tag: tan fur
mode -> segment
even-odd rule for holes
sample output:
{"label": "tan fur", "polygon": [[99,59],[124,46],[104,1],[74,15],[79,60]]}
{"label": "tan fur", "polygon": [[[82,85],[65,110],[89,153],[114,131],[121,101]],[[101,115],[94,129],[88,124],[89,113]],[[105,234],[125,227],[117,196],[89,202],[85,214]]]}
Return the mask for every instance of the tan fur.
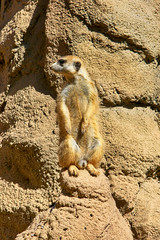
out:
{"label": "tan fur", "polygon": [[103,154],[103,140],[100,133],[98,124],[97,115],[99,111],[99,102],[97,90],[93,81],[90,79],[88,74],[81,59],[75,56],[64,56],[51,66],[54,71],[64,75],[66,79],[67,83],[59,95],[57,101],[57,109],[59,126],[60,134],[60,143],[58,155],[59,155],[59,163],[62,168],[68,168],[69,174],[75,176],[79,175],[79,169],[84,168],[88,169],[88,170],[91,175],[98,176],[99,172],[97,169],[99,167]]}

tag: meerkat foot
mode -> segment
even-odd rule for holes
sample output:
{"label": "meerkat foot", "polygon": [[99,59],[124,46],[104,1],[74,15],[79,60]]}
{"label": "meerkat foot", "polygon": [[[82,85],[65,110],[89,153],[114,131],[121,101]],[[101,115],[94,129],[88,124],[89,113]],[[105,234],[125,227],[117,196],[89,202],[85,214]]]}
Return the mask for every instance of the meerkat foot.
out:
{"label": "meerkat foot", "polygon": [[89,163],[87,166],[87,169],[92,176],[98,176],[100,173],[93,165]]}
{"label": "meerkat foot", "polygon": [[77,166],[79,169],[83,169],[87,167],[87,161],[83,159],[82,159],[78,161]]}
{"label": "meerkat foot", "polygon": [[70,176],[75,176],[76,178],[79,174],[79,171],[77,167],[74,165],[70,165],[68,171]]}

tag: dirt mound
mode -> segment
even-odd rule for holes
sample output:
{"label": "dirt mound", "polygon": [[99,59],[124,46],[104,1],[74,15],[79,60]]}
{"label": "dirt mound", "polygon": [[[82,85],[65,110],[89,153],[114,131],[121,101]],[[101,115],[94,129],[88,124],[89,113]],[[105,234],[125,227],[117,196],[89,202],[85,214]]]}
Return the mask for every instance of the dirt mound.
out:
{"label": "dirt mound", "polygon": [[23,233],[18,235],[16,239],[18,240],[23,239],[30,239],[32,235],[36,239],[42,238],[43,239],[74,239],[81,240],[100,239],[129,240],[133,239],[132,234],[127,224],[119,212],[117,208],[110,192],[109,182],[102,172],[98,177],[91,177],[88,172],[85,170],[80,172],[80,176],[77,178],[68,176],[68,172],[63,172],[61,178],[62,193],[56,202],[53,208],[51,208],[47,211],[37,216],[30,227]]}

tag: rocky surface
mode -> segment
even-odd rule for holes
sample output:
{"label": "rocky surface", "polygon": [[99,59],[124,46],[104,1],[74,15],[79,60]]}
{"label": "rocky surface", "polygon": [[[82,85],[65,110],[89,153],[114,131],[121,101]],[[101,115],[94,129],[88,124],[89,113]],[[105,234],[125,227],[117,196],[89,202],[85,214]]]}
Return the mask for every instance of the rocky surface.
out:
{"label": "rocky surface", "polygon": [[63,172],[60,180],[62,187],[62,194],[56,202],[54,207],[35,218],[31,226],[25,232],[18,235],[16,239],[18,240],[25,239],[41,239],[72,239],[83,240],[98,239],[131,240],[133,239],[131,231],[129,227],[119,212],[112,197],[108,180],[102,172],[98,177],[91,177],[88,172],[85,170],[80,173],[79,178],[71,177],[69,176],[67,171]]}
{"label": "rocky surface", "polygon": [[[160,4],[158,0],[141,1],[121,0],[74,0],[51,0],[47,1],[39,0],[5,0],[0,3],[0,132],[0,240],[15,239],[17,234],[25,230],[37,215],[30,228],[31,232],[35,233],[35,221],[42,221],[42,227],[38,232],[48,229],[44,234],[53,234],[54,223],[51,224],[49,219],[62,213],[64,218],[70,215],[70,221],[75,224],[75,209],[70,206],[74,213],[68,213],[68,206],[62,207],[61,201],[63,197],[58,198],[60,191],[59,180],[59,169],[57,157],[58,139],[58,132],[55,109],[57,95],[63,82],[63,78],[54,74],[50,67],[59,55],[74,54],[83,59],[92,78],[96,83],[101,101],[101,109],[100,120],[106,145],[103,166],[106,176],[109,180],[113,197],[119,210],[123,216],[119,215],[119,224],[125,219],[133,234],[135,240],[160,240],[159,210],[160,180],[160,69]],[[86,203],[79,205],[83,199],[75,197],[75,204],[81,211],[81,217],[86,216],[89,197],[85,196]],[[98,221],[99,211],[98,208],[91,225],[84,222],[88,229],[88,234],[93,234],[91,227]],[[106,230],[98,229],[97,236],[104,238],[110,233],[107,227]],[[114,209],[115,214],[112,234],[117,234],[120,230],[115,230],[118,211]],[[59,206],[50,213],[49,206],[59,198]],[[65,202],[72,203],[73,197],[66,196]],[[107,186],[108,191],[104,204],[107,204],[107,196],[111,197]],[[101,226],[107,225],[107,215]],[[73,179],[65,176],[69,184]],[[112,200],[112,207],[116,209]],[[86,179],[92,182],[91,177]],[[36,213],[45,211],[39,215]],[[79,181],[74,179],[74,183]]]}
{"label": "rocky surface", "polygon": [[59,192],[59,185],[57,181],[59,177],[59,167],[57,163],[57,159],[58,131],[56,123],[55,102],[55,97],[47,86],[44,75],[43,60],[44,51],[43,51],[45,39],[44,28],[46,5],[43,1],[5,1],[1,6],[1,19],[0,52],[1,59],[0,64],[0,239],[15,239],[16,235],[26,229],[37,213],[48,208],[52,203]]}

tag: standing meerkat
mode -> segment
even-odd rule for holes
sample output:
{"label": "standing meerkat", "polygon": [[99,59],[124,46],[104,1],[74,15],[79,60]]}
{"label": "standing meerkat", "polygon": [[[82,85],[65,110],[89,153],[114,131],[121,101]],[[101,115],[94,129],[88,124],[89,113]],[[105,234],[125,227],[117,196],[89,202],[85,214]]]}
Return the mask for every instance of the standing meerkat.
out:
{"label": "standing meerkat", "polygon": [[67,82],[65,86],[62,90],[57,99],[57,109],[58,119],[60,134],[60,142],[58,154],[59,158],[59,163],[62,168],[68,168],[69,174],[75,176],[79,176],[79,169],[87,169],[91,175],[98,176],[99,172],[97,169],[103,156],[103,140],[101,135],[99,131],[98,121],[97,117],[99,110],[99,100],[97,90],[94,83],[90,78],[81,59],[76,56],[69,56],[71,55],[62,57],[55,63],[51,67],[55,72],[61,74],[65,76]]}

